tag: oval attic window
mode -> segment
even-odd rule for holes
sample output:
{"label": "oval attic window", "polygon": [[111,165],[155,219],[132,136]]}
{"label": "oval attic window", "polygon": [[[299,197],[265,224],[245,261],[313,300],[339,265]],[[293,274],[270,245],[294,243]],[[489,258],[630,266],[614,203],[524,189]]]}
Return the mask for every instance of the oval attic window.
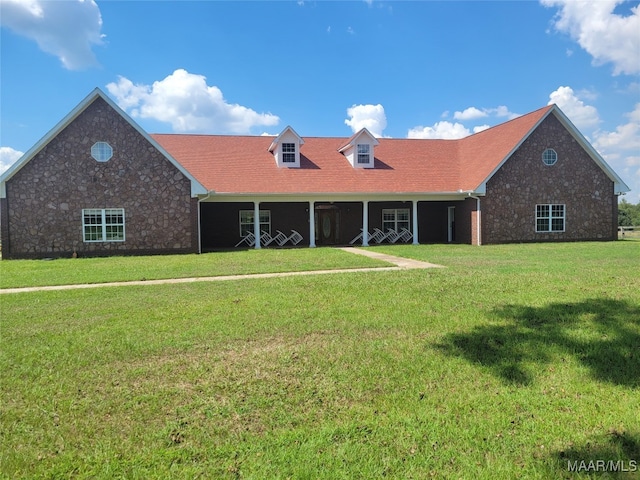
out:
{"label": "oval attic window", "polygon": [[105,162],[112,158],[113,151],[112,147],[108,143],[104,142],[96,142],[91,148],[91,156],[97,161],[101,162]]}
{"label": "oval attic window", "polygon": [[557,161],[557,154],[555,150],[548,148],[543,152],[542,157],[543,163],[548,166],[550,166],[554,165]]}

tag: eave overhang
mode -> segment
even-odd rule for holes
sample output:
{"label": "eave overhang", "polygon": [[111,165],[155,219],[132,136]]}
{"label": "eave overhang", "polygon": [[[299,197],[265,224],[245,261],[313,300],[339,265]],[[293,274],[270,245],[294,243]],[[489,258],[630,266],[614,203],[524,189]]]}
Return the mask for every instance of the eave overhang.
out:
{"label": "eave overhang", "polygon": [[414,201],[424,201],[463,200],[472,195],[482,195],[481,193],[464,191],[452,191],[450,192],[309,192],[287,193],[249,192],[210,192],[199,197],[202,202],[232,202],[237,201],[250,202],[254,201],[273,202],[305,202],[314,201],[318,202],[347,201]]}

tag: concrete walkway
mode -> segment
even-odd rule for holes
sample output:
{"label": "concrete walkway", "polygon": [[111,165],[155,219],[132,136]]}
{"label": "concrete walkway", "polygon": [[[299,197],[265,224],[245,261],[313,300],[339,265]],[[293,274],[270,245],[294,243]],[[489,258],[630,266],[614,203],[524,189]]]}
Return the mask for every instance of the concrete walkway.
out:
{"label": "concrete walkway", "polygon": [[341,247],[340,249],[344,251],[353,253],[388,262],[394,264],[401,269],[414,269],[437,268],[443,268],[443,266],[417,260],[389,255],[366,249],[350,247]]}
{"label": "concrete walkway", "polygon": [[366,256],[387,262],[396,266],[325,270],[300,271],[271,273],[232,275],[208,277],[199,277],[168,279],[133,281],[67,285],[28,287],[0,289],[0,294],[21,293],[26,292],[83,289],[124,286],[155,285],[203,282],[230,281],[230,280],[275,278],[293,276],[301,276],[343,273],[383,271],[394,271],[410,269],[443,268],[442,266],[416,260],[403,258],[354,247],[345,247],[340,249],[347,252]]}

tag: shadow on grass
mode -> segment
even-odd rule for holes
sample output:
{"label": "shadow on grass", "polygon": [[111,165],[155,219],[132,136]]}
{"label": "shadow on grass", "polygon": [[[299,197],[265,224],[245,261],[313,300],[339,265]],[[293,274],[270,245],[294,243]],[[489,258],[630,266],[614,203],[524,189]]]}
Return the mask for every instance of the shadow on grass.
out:
{"label": "shadow on grass", "polygon": [[577,473],[607,475],[607,478],[636,478],[640,471],[640,435],[632,433],[611,429],[608,433],[594,437],[581,446],[570,445],[566,448],[552,453],[553,459],[557,462],[559,470],[568,473],[573,472]]}
{"label": "shadow on grass", "polygon": [[640,387],[640,307],[625,301],[606,299],[589,299],[578,303],[554,303],[541,307],[534,307],[518,305],[505,305],[492,310],[491,318],[497,317],[503,320],[500,324],[479,326],[468,332],[451,334],[437,347],[447,354],[461,356],[472,362],[488,367],[493,373],[509,384],[530,385],[534,379],[532,372],[560,356],[572,356],[589,368],[594,378],[602,381],[633,388]]}

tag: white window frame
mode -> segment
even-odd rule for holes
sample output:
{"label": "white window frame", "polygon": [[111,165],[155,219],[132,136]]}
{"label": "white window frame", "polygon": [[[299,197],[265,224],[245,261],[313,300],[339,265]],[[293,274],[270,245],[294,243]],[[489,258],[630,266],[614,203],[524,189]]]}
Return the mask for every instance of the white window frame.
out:
{"label": "white window frame", "polygon": [[558,159],[557,153],[554,149],[550,148],[546,148],[542,154],[542,159],[543,163],[547,166],[552,166],[556,164]]}
{"label": "white window frame", "polygon": [[288,143],[282,143],[282,163],[296,163],[296,143],[286,142]]}
{"label": "white window frame", "polygon": [[113,148],[106,142],[99,141],[95,143],[91,148],[91,155],[96,161],[101,162],[106,162],[112,158],[113,154]]}
{"label": "white window frame", "polygon": [[109,208],[105,209],[82,209],[83,242],[87,243],[106,242],[123,242],[126,240],[125,229],[125,212],[123,208]]}
{"label": "white window frame", "polygon": [[566,204],[537,204],[535,212],[535,223],[536,233],[561,233],[565,231],[566,225]]}
{"label": "white window frame", "polygon": [[[254,233],[254,210],[239,210],[239,227],[240,237],[245,237],[249,233]],[[260,232],[264,231],[271,234],[271,214],[270,210],[259,210],[260,220]]]}
{"label": "white window frame", "polygon": [[371,146],[366,143],[362,144],[357,144],[356,148],[357,160],[357,164],[370,164],[370,156]]}
{"label": "white window frame", "polygon": [[399,208],[395,209],[382,209],[382,228],[385,232],[392,229],[399,233],[403,227],[410,231],[411,231],[410,210],[409,208]]}

